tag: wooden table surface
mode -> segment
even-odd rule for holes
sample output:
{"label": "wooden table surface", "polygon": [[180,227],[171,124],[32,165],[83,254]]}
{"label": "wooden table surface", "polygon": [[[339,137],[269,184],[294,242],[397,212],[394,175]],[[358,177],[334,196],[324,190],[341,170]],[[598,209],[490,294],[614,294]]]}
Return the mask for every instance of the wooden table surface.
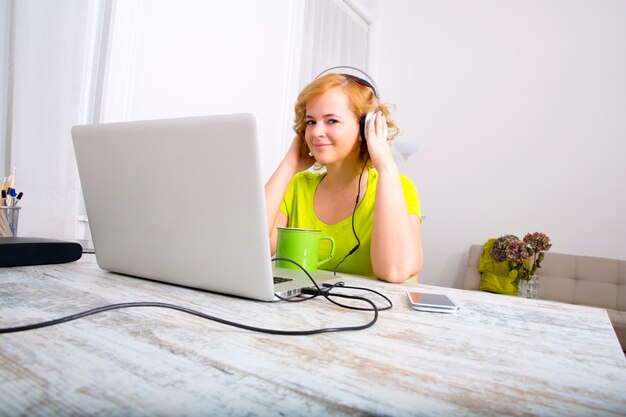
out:
{"label": "wooden table surface", "polygon": [[[260,416],[285,414],[289,416],[344,415],[583,416],[626,415],[626,362],[605,310],[595,308],[423,285],[395,285],[350,276],[345,283],[363,285],[383,292],[394,301],[394,309],[381,312],[378,322],[368,330],[307,336],[276,336],[238,329],[173,310],[149,307],[111,311],[47,328],[0,335],[0,416],[94,415],[161,416],[204,415]],[[256,326],[290,330],[365,324],[373,313],[345,310],[321,298],[301,303],[262,303],[112,274],[98,269],[93,255],[84,255],[80,261],[68,264],[0,269],[0,328],[44,321],[112,303],[143,301],[171,303],[198,310],[211,315]],[[408,289],[447,294],[462,307],[456,315],[413,311],[408,305],[405,293]]]}

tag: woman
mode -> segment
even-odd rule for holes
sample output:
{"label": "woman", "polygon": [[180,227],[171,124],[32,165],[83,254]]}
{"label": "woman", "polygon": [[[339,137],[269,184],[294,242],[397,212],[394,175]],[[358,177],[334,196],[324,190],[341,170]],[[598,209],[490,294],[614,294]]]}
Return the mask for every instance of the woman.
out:
{"label": "woman", "polygon": [[[318,77],[302,90],[295,105],[294,129],[296,134],[286,155],[265,186],[270,242],[273,254],[276,249],[277,227],[292,227],[322,230],[322,235],[333,236],[336,242],[335,257],[319,268],[353,274],[374,277],[390,282],[403,282],[419,273],[423,264],[422,254],[420,208],[417,192],[410,180],[400,175],[388,143],[392,138],[389,134],[389,126],[395,130],[395,123],[389,118],[389,109],[378,101],[373,85],[352,75],[331,73]],[[375,112],[374,116],[365,126],[364,136],[360,131],[360,122],[368,112]],[[319,170],[305,171],[314,164],[318,167],[325,166],[325,173]]]}

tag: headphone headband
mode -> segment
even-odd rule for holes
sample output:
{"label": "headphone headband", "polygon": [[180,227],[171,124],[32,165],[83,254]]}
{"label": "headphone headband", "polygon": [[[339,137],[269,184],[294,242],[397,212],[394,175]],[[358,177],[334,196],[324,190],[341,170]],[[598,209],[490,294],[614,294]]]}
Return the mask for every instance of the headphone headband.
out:
{"label": "headphone headband", "polygon": [[316,79],[325,74],[330,72],[334,72],[339,69],[356,71],[356,72],[365,77],[364,78],[350,74],[344,73],[340,74],[344,76],[358,83],[358,84],[367,86],[372,89],[378,101],[379,101],[378,89],[375,83],[371,77],[364,71],[356,67],[350,66],[335,66],[325,70],[320,73],[315,77]]}

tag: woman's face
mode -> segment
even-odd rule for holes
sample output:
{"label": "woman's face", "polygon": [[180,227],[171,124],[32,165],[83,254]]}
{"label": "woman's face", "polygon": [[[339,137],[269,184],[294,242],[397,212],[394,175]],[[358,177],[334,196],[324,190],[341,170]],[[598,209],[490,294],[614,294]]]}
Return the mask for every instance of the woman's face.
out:
{"label": "woman's face", "polygon": [[360,138],[359,131],[359,122],[350,109],[348,96],[339,88],[333,88],[308,102],[306,108],[306,122],[305,139],[310,151],[319,164],[330,165],[337,162],[341,162],[351,155],[358,155]]}

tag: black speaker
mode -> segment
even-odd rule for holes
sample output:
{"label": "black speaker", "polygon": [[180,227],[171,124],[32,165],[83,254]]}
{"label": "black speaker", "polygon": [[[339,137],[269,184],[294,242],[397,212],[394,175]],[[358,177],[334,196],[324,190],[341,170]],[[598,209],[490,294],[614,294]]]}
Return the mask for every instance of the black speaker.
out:
{"label": "black speaker", "polygon": [[26,266],[35,265],[54,264],[72,262],[81,258],[82,254],[82,247],[79,243],[52,239],[23,237],[6,237],[0,239],[0,267]]}

